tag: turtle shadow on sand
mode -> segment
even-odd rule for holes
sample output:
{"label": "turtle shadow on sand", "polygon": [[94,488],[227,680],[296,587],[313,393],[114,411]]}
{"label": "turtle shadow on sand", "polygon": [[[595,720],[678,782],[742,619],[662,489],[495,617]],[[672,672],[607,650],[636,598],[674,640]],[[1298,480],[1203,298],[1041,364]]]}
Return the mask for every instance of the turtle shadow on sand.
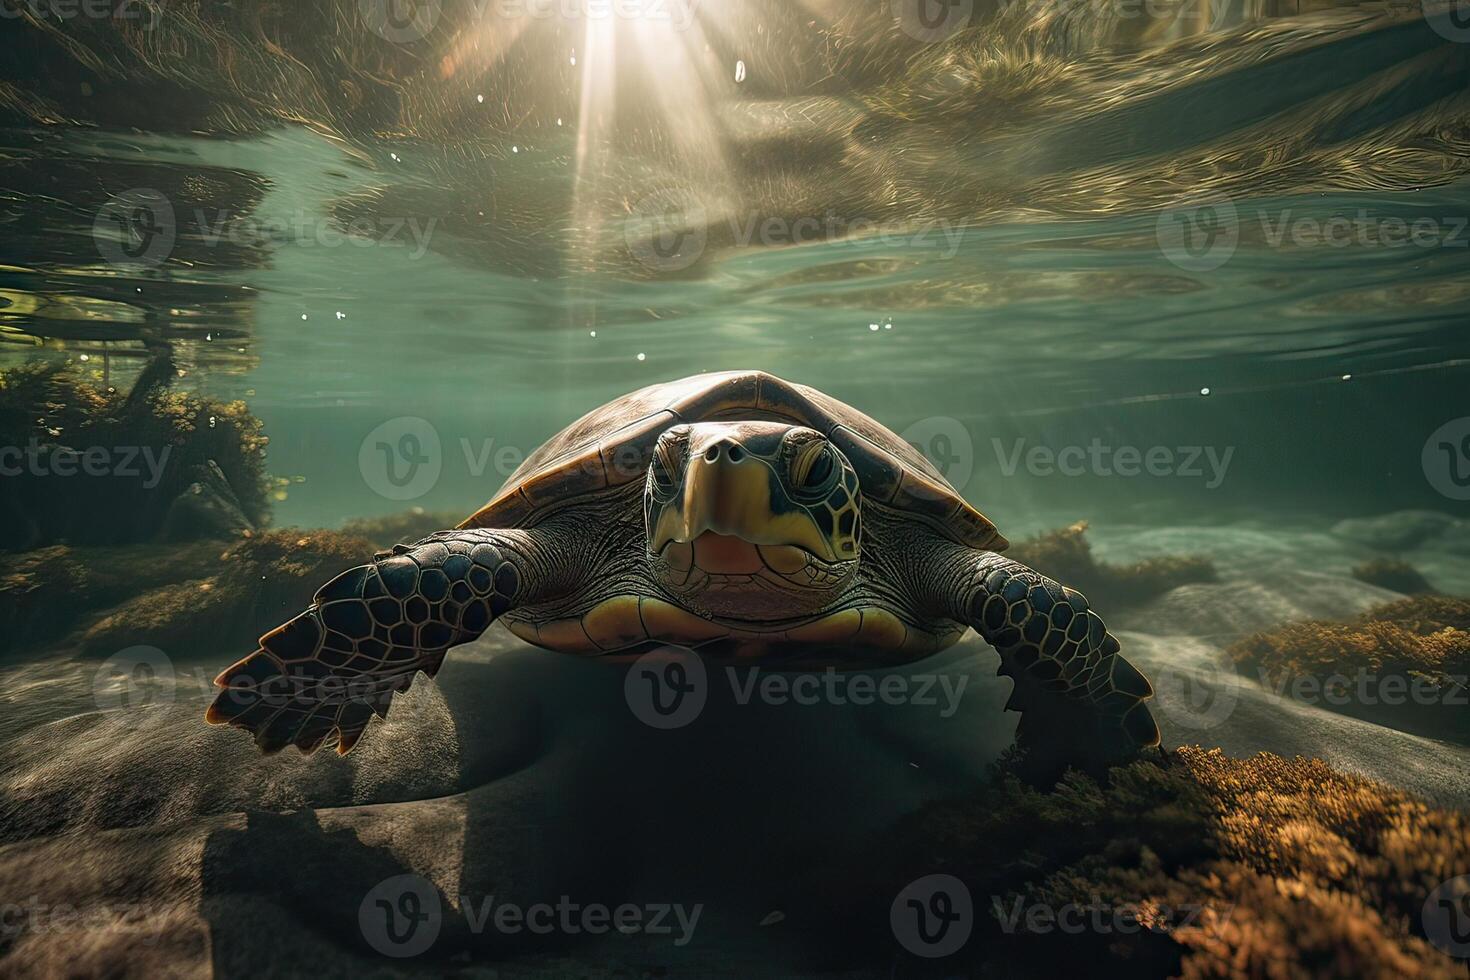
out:
{"label": "turtle shadow on sand", "polygon": [[[412,942],[407,909],[442,908],[433,944],[399,963],[410,971],[578,953],[634,964],[722,963],[732,956],[750,957],[750,975],[759,975],[759,964],[802,957],[800,935],[762,927],[788,892],[792,870],[857,841],[929,799],[968,791],[1011,741],[1016,717],[999,710],[1010,684],[984,667],[972,640],[953,656],[918,665],[917,674],[946,672],[967,679],[953,712],[942,718],[946,703],[847,705],[740,696],[747,680],[712,671],[703,708],[688,725],[663,731],[645,724],[625,699],[627,669],[534,650],[497,631],[450,662],[434,683],[448,710],[427,721],[400,704],[346,761],[329,760],[332,768],[352,766],[359,786],[375,767],[415,768],[427,743],[408,734],[419,725],[451,727],[450,737],[432,742],[456,753],[460,792],[440,797],[272,814],[250,811],[244,827],[214,830],[205,849],[202,911],[215,935],[214,966],[226,976],[267,954],[299,970],[314,963],[339,970],[344,953],[383,966]],[[697,918],[687,937],[671,912],[661,928],[618,933],[573,927],[543,932],[497,926],[492,910],[562,903],[581,908],[636,906],[649,925],[656,907],[680,907]]]}

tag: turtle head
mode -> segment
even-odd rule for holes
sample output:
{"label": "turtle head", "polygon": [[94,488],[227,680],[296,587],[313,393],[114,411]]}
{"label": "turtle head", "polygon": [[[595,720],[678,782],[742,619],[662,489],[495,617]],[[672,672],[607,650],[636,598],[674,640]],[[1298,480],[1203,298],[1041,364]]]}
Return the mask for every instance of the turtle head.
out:
{"label": "turtle head", "polygon": [[762,421],[678,425],[662,433],[650,464],[645,492],[647,542],[656,575],[695,610],[720,615],[774,619],[798,616],[825,606],[850,583],[858,565],[861,543],[859,478],[845,455],[822,434],[807,427]]}

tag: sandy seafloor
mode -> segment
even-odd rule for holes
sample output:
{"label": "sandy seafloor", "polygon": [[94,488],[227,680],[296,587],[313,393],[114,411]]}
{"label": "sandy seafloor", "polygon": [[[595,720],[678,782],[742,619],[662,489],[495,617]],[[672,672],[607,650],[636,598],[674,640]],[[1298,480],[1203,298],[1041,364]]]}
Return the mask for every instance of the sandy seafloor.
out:
{"label": "sandy seafloor", "polygon": [[[929,799],[964,793],[1011,742],[1017,715],[1001,712],[1010,681],[994,676],[995,655],[975,637],[909,671],[967,678],[956,712],[944,719],[938,706],[741,704],[718,682],[703,713],[687,727],[665,732],[643,725],[627,707],[622,669],[534,650],[499,629],[455,652],[435,683],[421,679],[351,755],[259,757],[244,734],[203,725],[209,678],[242,650],[202,650],[169,676],[127,691],[116,690],[97,661],[60,652],[0,661],[0,891],[8,899],[0,942],[0,975],[170,975],[791,976],[811,962],[798,927],[801,913],[780,904],[793,855],[858,841]],[[1306,754],[1454,807],[1470,807],[1470,751],[1283,699],[1216,666],[1221,646],[1244,633],[1297,619],[1343,619],[1398,595],[1352,579],[1351,565],[1380,554],[1356,532],[1284,530],[1263,525],[1144,527],[1097,523],[1089,534],[1098,557],[1116,562],[1181,552],[1208,556],[1220,569],[1219,583],[1184,586],[1142,607],[1104,614],[1131,659],[1155,680],[1164,743],[1221,746],[1230,754]],[[466,931],[457,896],[529,905],[539,901],[704,905],[691,942],[644,934],[548,939]],[[380,957],[364,937],[365,901],[381,881],[422,874],[448,903],[439,939],[425,955],[411,960]],[[1397,552],[1446,594],[1470,594],[1470,535],[1463,526]]]}

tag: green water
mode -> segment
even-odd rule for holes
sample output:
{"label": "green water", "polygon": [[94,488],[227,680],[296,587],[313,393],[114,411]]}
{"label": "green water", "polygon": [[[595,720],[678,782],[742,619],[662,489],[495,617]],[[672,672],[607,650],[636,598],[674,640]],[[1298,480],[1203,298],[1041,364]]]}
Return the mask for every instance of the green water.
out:
{"label": "green water", "polygon": [[[128,384],[144,359],[139,332],[157,331],[174,345],[179,388],[244,400],[267,425],[270,472],[294,482],[276,508],[277,523],[323,525],[409,506],[472,511],[539,442],[585,411],[643,385],[708,371],[757,368],[824,389],[915,437],[978,504],[1015,526],[1044,520],[1044,508],[1087,517],[1111,506],[1204,519],[1283,508],[1322,517],[1447,504],[1421,470],[1423,440],[1464,408],[1466,281],[1470,188],[1461,183],[1394,194],[1338,191],[1242,199],[1236,206],[1241,241],[1227,262],[1206,272],[1178,267],[1164,252],[1157,213],[888,230],[869,239],[722,248],[691,277],[513,276],[480,260],[516,250],[485,228],[469,239],[433,213],[372,218],[386,242],[354,241],[336,211],[344,197],[430,182],[429,147],[391,143],[367,161],[300,129],[232,141],[11,130],[4,138],[11,154],[39,172],[42,160],[82,166],[123,190],[136,166],[183,186],[222,173],[263,188],[247,213],[188,201],[177,204],[178,258],[158,269],[50,267],[41,258],[94,247],[89,226],[39,226],[10,245],[3,280],[9,338],[45,337],[42,348],[12,343],[5,358],[82,357],[94,378]],[[397,499],[384,498],[358,464],[368,434],[403,417],[427,419],[438,437],[441,477]],[[1397,222],[1434,228],[1433,246],[1380,244],[1374,237]],[[1169,449],[1172,463],[1112,466],[1118,448]],[[525,151],[554,169],[565,156],[556,143]],[[1088,451],[1060,469],[1043,461],[1072,445]],[[1349,241],[1339,246],[1316,229],[1326,227]]]}
{"label": "green water", "polygon": [[[260,8],[237,4],[178,5],[137,37],[81,18],[60,34],[7,18],[0,92],[0,369],[64,361],[99,388],[122,392],[162,370],[170,390],[241,402],[264,426],[272,527],[326,528],[421,507],[452,522],[482,506],[528,453],[583,413],[642,386],[702,373],[756,368],[824,390],[902,433],[1013,540],[1085,519],[1097,558],[1202,557],[1218,573],[1107,615],[1128,656],[1156,681],[1165,743],[1309,755],[1463,808],[1467,748],[1250,689],[1226,721],[1198,722],[1189,684],[1219,694],[1229,642],[1294,620],[1345,620],[1402,595],[1354,576],[1364,561],[1404,558],[1446,594],[1470,593],[1470,32],[1432,4],[1162,3],[1140,18],[1120,4],[973,4],[972,29],[925,42],[893,24],[888,2],[712,3],[677,37],[642,22],[487,25],[452,3],[428,36],[401,42],[364,28],[358,2]],[[386,870],[453,869],[471,892],[492,890],[505,866],[501,825],[536,828],[529,879],[610,894],[709,895],[726,903],[703,947],[611,952],[611,961],[796,976],[790,934],[756,929],[781,894],[786,859],[885,826],[925,801],[967,790],[1015,733],[993,657],[975,638],[921,667],[974,683],[956,722],[920,712],[716,704],[705,727],[665,741],[628,717],[620,676],[532,649],[498,630],[461,649],[349,758],[258,757],[243,735],[202,725],[211,677],[250,650],[254,635],[189,635],[160,654],[170,673],[118,707],[84,619],[0,660],[0,842],[29,847],[58,834],[134,831],[201,851],[200,892],[149,876],[172,857],[115,858],[139,893],[197,914],[217,946],[203,957],[220,975],[381,964],[358,940],[355,902]],[[280,853],[339,883],[320,935],[292,918],[282,950],[257,948],[296,886],[249,877]],[[159,516],[101,500],[112,541],[155,538]],[[40,552],[2,552],[9,573]],[[18,963],[54,962],[21,944]]]}

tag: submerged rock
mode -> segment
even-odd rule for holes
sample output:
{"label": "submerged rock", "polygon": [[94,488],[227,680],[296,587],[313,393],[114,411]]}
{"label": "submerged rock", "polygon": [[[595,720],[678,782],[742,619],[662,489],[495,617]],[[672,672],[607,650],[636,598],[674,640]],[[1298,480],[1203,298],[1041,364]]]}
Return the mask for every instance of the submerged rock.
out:
{"label": "submerged rock", "polygon": [[1363,562],[1352,569],[1353,578],[1383,588],[1409,595],[1431,594],[1435,591],[1426,578],[1413,566],[1406,562],[1394,559],[1380,558]]}
{"label": "submerged rock", "polygon": [[385,550],[399,544],[413,544],[438,531],[457,527],[465,518],[464,513],[445,511],[432,512],[416,507],[407,511],[375,518],[362,518],[347,522],[341,529],[342,533],[366,539]]}
{"label": "submerged rock", "polygon": [[[784,907],[807,909],[806,922],[842,936],[847,957],[894,959],[894,975],[917,973],[938,947],[901,927],[905,895],[918,897],[918,908],[955,911],[965,896],[971,913],[953,924],[968,935],[934,975],[1321,976],[1460,976],[1464,967],[1426,939],[1424,907],[1439,885],[1470,869],[1470,815],[1431,807],[1407,793],[1333,769],[1322,761],[1266,754],[1238,760],[1216,751],[1188,748],[1169,754],[1164,765],[1145,761],[1114,770],[1106,785],[1075,773],[1045,792],[1007,776],[967,798],[929,804],[830,869],[815,873]],[[822,893],[848,896],[842,903],[820,902]]]}
{"label": "submerged rock", "polygon": [[1406,731],[1470,743],[1470,601],[1432,596],[1398,601],[1372,609],[1348,624],[1316,621],[1291,624],[1271,632],[1257,633],[1228,647],[1226,655],[1236,667],[1289,696]]}
{"label": "submerged rock", "polygon": [[203,578],[170,583],[139,594],[107,613],[86,629],[79,642],[86,653],[106,653],[141,644],[169,651],[216,648],[222,638],[246,644],[295,615],[308,604],[318,588],[335,575],[371,557],[374,547],[365,540],[329,531],[304,532],[288,529],[249,536],[219,554],[211,574]]}
{"label": "submerged rock", "polygon": [[1294,621],[1313,619],[1347,619],[1372,607],[1401,597],[1397,593],[1341,576],[1264,566],[1251,579],[1184,585],[1118,618],[1119,624],[1130,628],[1170,634],[1182,634],[1226,640]]}
{"label": "submerged rock", "polygon": [[21,455],[7,463],[17,471],[0,480],[0,511],[15,518],[0,523],[0,549],[26,550],[64,542],[76,546],[132,544],[156,539],[162,530],[174,541],[228,535],[236,529],[264,524],[269,512],[263,457],[267,439],[243,402],[225,403],[192,394],[167,391],[159,372],[147,373],[131,393],[93,385],[72,365],[37,361],[0,373],[0,446],[14,447]]}
{"label": "submerged rock", "polygon": [[1092,603],[1102,608],[1132,605],[1154,598],[1182,585],[1216,581],[1215,567],[1207,559],[1190,556],[1160,556],[1127,565],[1103,563],[1094,558],[1085,536],[1089,525],[1084,521],[1015,543],[1007,553],[1011,557],[1084,593]]}
{"label": "submerged rock", "polygon": [[196,478],[171,504],[163,522],[160,538],[166,541],[186,541],[204,538],[230,538],[255,529],[255,525],[247,515],[215,460],[206,460],[204,464],[194,467],[193,474]]}
{"label": "submerged rock", "polygon": [[1332,533],[1338,537],[1385,551],[1401,551],[1440,541],[1448,545],[1453,541],[1462,545],[1470,540],[1470,523],[1439,512],[1423,510],[1405,510],[1373,517],[1346,519],[1333,526]]}

